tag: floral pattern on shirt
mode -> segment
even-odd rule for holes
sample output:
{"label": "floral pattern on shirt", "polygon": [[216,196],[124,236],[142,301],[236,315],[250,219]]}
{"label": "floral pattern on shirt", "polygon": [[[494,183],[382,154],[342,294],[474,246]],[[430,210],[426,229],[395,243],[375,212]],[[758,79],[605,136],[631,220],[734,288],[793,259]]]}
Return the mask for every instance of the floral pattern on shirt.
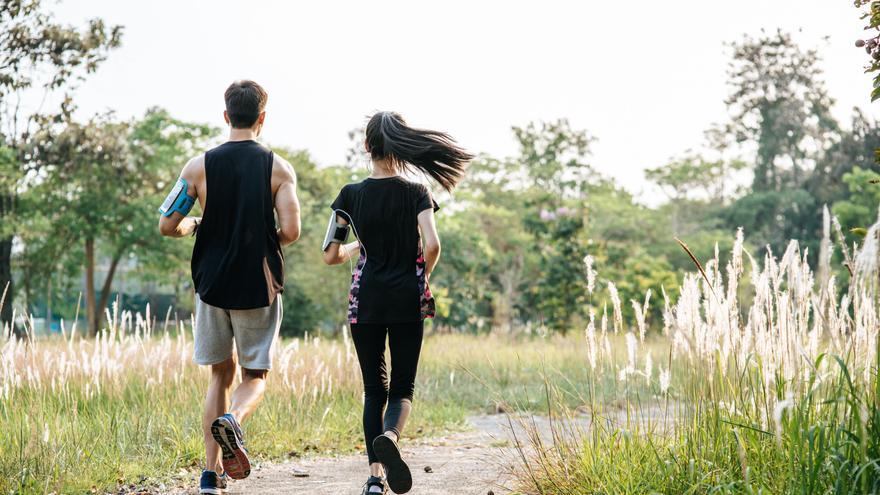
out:
{"label": "floral pattern on shirt", "polygon": [[418,283],[420,296],[420,313],[422,319],[435,317],[435,301],[429,286],[426,274],[426,263],[421,245],[419,244],[417,260],[416,261],[416,274],[418,279]]}
{"label": "floral pattern on shirt", "polygon": [[363,270],[366,260],[363,252],[361,252],[353,274],[350,288],[349,297],[348,319],[350,323],[354,324],[358,323],[358,313],[359,295]]}

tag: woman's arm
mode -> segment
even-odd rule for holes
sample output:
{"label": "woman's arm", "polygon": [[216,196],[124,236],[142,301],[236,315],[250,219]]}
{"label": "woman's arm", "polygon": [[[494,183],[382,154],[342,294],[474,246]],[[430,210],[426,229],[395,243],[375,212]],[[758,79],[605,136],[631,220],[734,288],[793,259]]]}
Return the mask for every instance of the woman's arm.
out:
{"label": "woman's arm", "polygon": [[[323,254],[323,260],[328,265],[336,265],[341,264],[347,261],[353,256],[355,252],[359,252],[360,246],[359,240],[344,245],[337,243],[332,243]],[[337,214],[337,222],[342,225],[346,225],[349,223]]]}
{"label": "woman's arm", "polygon": [[439,260],[441,251],[441,246],[435,222],[433,209],[429,208],[418,214],[418,222],[421,233],[426,264],[426,275],[430,275]]}

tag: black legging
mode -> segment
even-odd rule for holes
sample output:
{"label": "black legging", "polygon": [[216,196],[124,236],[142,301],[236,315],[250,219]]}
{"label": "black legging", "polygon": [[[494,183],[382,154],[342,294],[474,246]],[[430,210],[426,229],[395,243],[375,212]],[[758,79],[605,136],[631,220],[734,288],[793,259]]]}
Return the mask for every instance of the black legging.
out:
{"label": "black legging", "polygon": [[[387,431],[393,431],[399,438],[411,410],[414,391],[414,385],[423,336],[423,321],[412,323],[380,324],[367,323],[351,325],[351,333],[361,368],[365,392],[363,422],[368,459],[371,464],[378,462],[372,447],[373,439]],[[385,361],[385,344],[387,334],[391,357],[391,374],[389,387],[387,368]]]}

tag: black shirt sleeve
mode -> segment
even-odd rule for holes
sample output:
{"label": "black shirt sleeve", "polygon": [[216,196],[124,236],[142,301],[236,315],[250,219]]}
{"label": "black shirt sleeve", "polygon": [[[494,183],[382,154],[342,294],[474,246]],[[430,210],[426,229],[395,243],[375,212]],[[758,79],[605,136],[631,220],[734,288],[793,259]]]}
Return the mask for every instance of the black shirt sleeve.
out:
{"label": "black shirt sleeve", "polygon": [[440,208],[438,203],[434,200],[430,192],[426,187],[423,186],[419,188],[419,193],[417,201],[417,213],[420,213],[425,210],[431,209],[435,212]]}
{"label": "black shirt sleeve", "polygon": [[347,212],[347,205],[345,200],[346,192],[346,188],[344,187],[339,193],[335,200],[331,203],[330,208],[333,210],[342,210]]}

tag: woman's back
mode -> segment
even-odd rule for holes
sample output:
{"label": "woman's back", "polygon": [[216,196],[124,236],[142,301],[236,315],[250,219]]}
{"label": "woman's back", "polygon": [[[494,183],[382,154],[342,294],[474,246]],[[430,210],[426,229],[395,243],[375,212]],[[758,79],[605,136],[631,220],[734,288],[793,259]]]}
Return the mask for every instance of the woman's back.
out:
{"label": "woman's back", "polygon": [[415,322],[433,314],[432,302],[427,286],[417,216],[424,210],[437,208],[425,186],[397,177],[380,178],[371,178],[345,186],[331,206],[343,218],[350,222],[361,244],[361,252],[352,281],[349,303],[349,321],[353,323],[368,323],[375,322],[390,323]]}

